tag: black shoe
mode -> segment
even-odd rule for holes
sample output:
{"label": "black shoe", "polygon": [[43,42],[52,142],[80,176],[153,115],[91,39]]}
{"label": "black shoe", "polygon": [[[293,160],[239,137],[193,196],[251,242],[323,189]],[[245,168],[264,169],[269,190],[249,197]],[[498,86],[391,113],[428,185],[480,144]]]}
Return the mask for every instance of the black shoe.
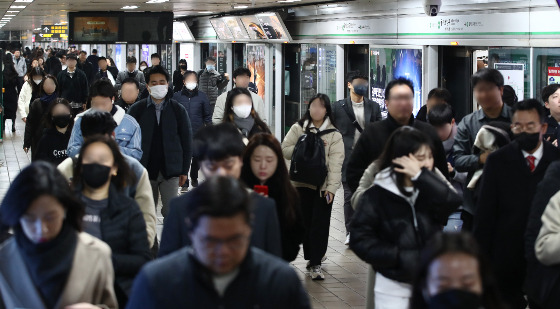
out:
{"label": "black shoe", "polygon": [[16,131],[15,127],[12,127],[12,132],[15,133]]}
{"label": "black shoe", "polygon": [[193,179],[192,181],[191,179],[191,184],[193,188],[197,187],[198,185],[198,180]]}

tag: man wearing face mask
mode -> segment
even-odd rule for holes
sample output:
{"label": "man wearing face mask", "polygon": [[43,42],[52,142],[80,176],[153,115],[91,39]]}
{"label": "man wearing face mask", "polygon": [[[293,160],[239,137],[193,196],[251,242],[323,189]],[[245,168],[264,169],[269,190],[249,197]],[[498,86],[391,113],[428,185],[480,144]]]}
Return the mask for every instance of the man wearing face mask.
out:
{"label": "man wearing face mask", "polygon": [[345,157],[342,168],[342,181],[344,192],[344,214],[347,233],[345,244],[349,245],[349,236],[348,229],[350,225],[350,221],[354,212],[351,203],[352,191],[346,181],[346,167],[351,155],[352,150],[362,131],[366,124],[382,120],[381,110],[378,104],[373,102],[368,99],[368,77],[357,71],[348,73],[347,82],[347,86],[350,91],[350,96],[333,104],[332,110],[336,125],[343,137],[345,152]]}
{"label": "man wearing face mask", "polygon": [[115,139],[120,148],[122,153],[130,156],[138,160],[142,157],[141,138],[140,126],[134,118],[129,115],[119,106],[113,103],[116,96],[116,92],[112,84],[108,79],[103,78],[98,80],[91,86],[90,95],[91,108],[84,112],[76,116],[75,124],[73,128],[67,151],[70,158],[78,154],[84,141],[83,138],[80,125],[82,116],[94,110],[98,110],[110,112],[118,126],[115,130],[116,135]]}
{"label": "man wearing face mask", "polygon": [[178,188],[186,183],[192,155],[192,133],[190,120],[184,107],[177,101],[168,97],[168,90],[169,74],[162,66],[153,66],[146,75],[150,96],[137,102],[130,107],[128,113],[138,121],[142,130],[142,144],[143,154],[140,161],[148,171],[153,192],[154,202],[157,208],[159,194],[162,198],[162,216],[167,216],[169,200],[178,195]]}
{"label": "man wearing face mask", "polygon": [[[180,103],[187,111],[190,121],[193,135],[196,134],[202,126],[212,125],[210,107],[208,98],[205,93],[198,89],[197,72],[186,70],[181,77],[184,79],[184,86],[181,91],[175,93],[173,99]],[[198,176],[199,166],[197,161],[193,160],[190,171],[191,183],[193,187],[197,187],[198,183]],[[188,182],[186,182],[182,188],[183,192],[188,189]]]}
{"label": "man wearing face mask", "polygon": [[173,80],[172,78],[173,84],[173,92],[175,93],[180,91],[183,87],[183,76],[184,74],[187,70],[187,63],[185,59],[180,59],[179,61],[179,65],[173,74]]}
{"label": "man wearing face mask", "polygon": [[526,268],[526,262],[524,248],[524,234],[530,212],[532,200],[535,195],[538,183],[542,180],[549,165],[554,161],[560,159],[560,150],[542,139],[547,130],[544,108],[540,102],[534,99],[529,99],[515,104],[513,109],[512,123],[511,127],[515,137],[513,142],[489,155],[484,168],[480,197],[477,204],[474,219],[474,235],[483,250],[490,259],[502,295],[512,309],[526,309],[526,302],[523,290]]}
{"label": "man wearing face mask", "polygon": [[126,58],[126,70],[118,73],[116,78],[115,87],[120,91],[124,81],[128,78],[133,78],[138,82],[139,86],[139,91],[142,92],[146,88],[146,84],[144,74],[136,69],[136,65],[137,61],[135,56],[131,56]]}
{"label": "man wearing face mask", "polygon": [[[235,85],[235,88],[244,88],[248,89],[250,82],[251,75],[252,75],[250,70],[246,68],[237,68],[233,73],[233,81]],[[215,124],[221,123],[223,121],[224,111],[227,96],[230,92],[226,92],[218,96],[216,102],[215,106],[213,110],[212,121]],[[264,107],[264,103],[261,97],[252,91],[250,91],[251,96],[253,103],[254,108],[257,113],[263,122],[267,123],[267,119]]]}
{"label": "man wearing face mask", "polygon": [[213,57],[208,57],[205,62],[206,68],[198,72],[199,78],[199,89],[205,93],[206,93],[209,99],[212,113],[213,112],[219,92],[226,87],[229,81],[229,76],[227,73],[221,74],[217,71],[216,66],[216,59]]}

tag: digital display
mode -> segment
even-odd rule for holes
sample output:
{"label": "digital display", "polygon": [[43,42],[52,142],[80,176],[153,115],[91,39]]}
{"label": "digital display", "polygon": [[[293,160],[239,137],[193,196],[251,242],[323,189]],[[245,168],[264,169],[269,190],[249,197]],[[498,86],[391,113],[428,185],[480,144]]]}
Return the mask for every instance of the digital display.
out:
{"label": "digital display", "polygon": [[73,34],[72,41],[91,42],[114,42],[118,40],[119,34],[119,17],[85,16],[83,17],[76,17],[72,20],[73,22],[72,28]]}
{"label": "digital display", "polygon": [[194,38],[190,30],[184,22],[173,22],[173,40],[182,42],[189,41],[194,41]]}
{"label": "digital display", "polygon": [[234,39],[239,40],[248,40],[249,36],[246,30],[241,21],[238,17],[224,17],[223,19],[226,25],[229,29]]}
{"label": "digital display", "polygon": [[172,43],[173,27],[173,13],[133,13],[122,14],[123,24],[123,32],[121,41],[125,41],[129,43],[147,43],[168,44]]}
{"label": "digital display", "polygon": [[290,41],[291,39],[287,31],[283,22],[276,13],[264,13],[256,15],[256,16],[260,23],[264,32],[268,39],[275,40],[279,40]]}
{"label": "digital display", "polygon": [[257,16],[243,16],[242,15],[241,20],[245,28],[249,35],[250,39],[255,40],[267,40],[268,38],[264,31],[260,22],[256,17]]}
{"label": "digital display", "polygon": [[216,18],[218,19],[210,19],[210,21],[219,39],[224,40],[232,40],[233,36],[223,20],[220,18]]}

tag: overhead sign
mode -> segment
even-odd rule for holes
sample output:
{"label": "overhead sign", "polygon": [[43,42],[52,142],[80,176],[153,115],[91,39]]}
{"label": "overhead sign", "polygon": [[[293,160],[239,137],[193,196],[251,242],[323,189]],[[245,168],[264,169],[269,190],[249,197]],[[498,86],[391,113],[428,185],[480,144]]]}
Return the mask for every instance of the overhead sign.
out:
{"label": "overhead sign", "polygon": [[560,82],[560,67],[548,67],[548,85],[553,84],[559,84]]}
{"label": "overhead sign", "polygon": [[39,33],[39,37],[43,39],[67,39],[68,37],[68,25],[42,25],[41,28],[41,32]]}

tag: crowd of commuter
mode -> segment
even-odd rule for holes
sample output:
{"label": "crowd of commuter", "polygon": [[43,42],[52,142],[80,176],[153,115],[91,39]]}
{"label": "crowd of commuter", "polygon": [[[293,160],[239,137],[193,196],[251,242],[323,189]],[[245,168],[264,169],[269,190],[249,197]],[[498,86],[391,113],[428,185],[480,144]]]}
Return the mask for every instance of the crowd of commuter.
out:
{"label": "crowd of commuter", "polygon": [[[369,78],[361,72],[350,72],[345,81],[348,98],[334,102],[325,94],[317,93],[280,142],[268,127],[270,104],[249,89],[252,72],[240,67],[232,73],[232,90],[225,91],[230,75],[218,72],[215,58],[209,57],[199,72],[191,71],[183,59],[172,76],[160,63],[162,57],[153,53],[149,64],[131,56],[126,59],[126,70],[119,72],[110,58],[84,51],[13,51],[4,57],[4,115],[14,123],[18,111],[25,124],[23,149],[31,154],[32,163],[15,178],[0,206],[0,308],[310,308],[310,301],[303,284],[289,263],[302,254],[311,280],[326,280],[322,264],[327,258],[332,207],[336,194],[342,194],[346,238],[340,240],[371,268],[369,276],[375,308],[547,309],[560,307],[560,156],[558,146],[560,115],[560,85],[545,86],[540,99],[519,100],[506,90],[501,72],[484,67],[471,77],[474,96],[480,108],[459,120],[453,111],[453,94],[441,87],[429,91],[426,103],[414,118],[415,85],[403,76],[390,80],[384,90],[387,115],[383,118],[379,104],[368,99]],[[164,217],[161,239],[156,236],[157,211]]]}

